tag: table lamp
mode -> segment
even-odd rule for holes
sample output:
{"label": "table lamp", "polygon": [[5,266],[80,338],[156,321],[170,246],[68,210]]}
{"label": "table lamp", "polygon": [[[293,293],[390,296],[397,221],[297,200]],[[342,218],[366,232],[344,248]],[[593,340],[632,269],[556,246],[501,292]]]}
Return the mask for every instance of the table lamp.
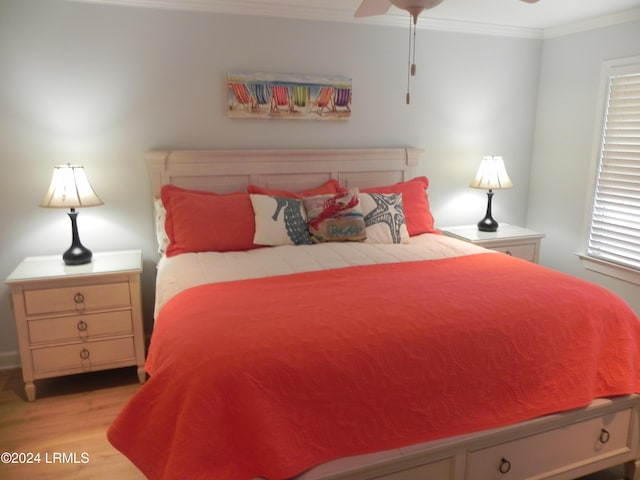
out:
{"label": "table lamp", "polygon": [[38,206],[50,208],[70,208],[69,215],[71,221],[72,235],[72,243],[70,247],[63,255],[63,260],[66,265],[79,265],[91,262],[92,252],[81,244],[77,227],[77,207],[88,207],[102,205],[103,201],[96,195],[85,174],[83,167],[68,164],[54,167],[53,176],[48,191]]}
{"label": "table lamp", "polygon": [[485,156],[482,161],[475,177],[469,186],[473,188],[488,189],[487,195],[488,197],[487,207],[485,217],[477,224],[479,231],[494,232],[498,230],[498,223],[492,218],[492,204],[493,190],[511,188],[513,185],[507,173],[502,156]]}

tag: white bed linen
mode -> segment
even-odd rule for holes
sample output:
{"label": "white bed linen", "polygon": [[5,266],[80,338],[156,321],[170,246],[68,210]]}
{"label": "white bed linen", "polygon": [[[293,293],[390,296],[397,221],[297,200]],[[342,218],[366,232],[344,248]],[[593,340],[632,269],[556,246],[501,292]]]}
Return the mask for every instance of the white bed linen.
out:
{"label": "white bed linen", "polygon": [[280,275],[361,265],[377,264],[438,259],[490,252],[485,248],[443,235],[433,234],[423,234],[412,237],[409,244],[373,244],[345,242],[334,242],[311,245],[288,245],[262,248],[239,252],[212,252],[183,254],[172,257],[162,257],[158,264],[156,287],[155,312],[156,317],[164,304],[176,294],[190,287],[210,283]]}

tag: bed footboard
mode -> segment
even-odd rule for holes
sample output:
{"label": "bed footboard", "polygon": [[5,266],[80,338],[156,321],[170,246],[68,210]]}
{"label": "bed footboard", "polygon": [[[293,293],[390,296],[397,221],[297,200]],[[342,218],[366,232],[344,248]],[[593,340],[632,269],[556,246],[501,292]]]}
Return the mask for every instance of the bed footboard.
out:
{"label": "bed footboard", "polygon": [[640,480],[640,394],[612,399],[599,399],[586,408],[544,417],[511,426],[464,436],[430,442],[421,445],[384,453],[377,457],[368,456],[347,458],[321,465],[300,476],[295,480],[401,480],[423,478],[434,480],[486,480],[500,478],[512,480],[543,479],[573,479],[619,465],[624,464],[624,480]]}

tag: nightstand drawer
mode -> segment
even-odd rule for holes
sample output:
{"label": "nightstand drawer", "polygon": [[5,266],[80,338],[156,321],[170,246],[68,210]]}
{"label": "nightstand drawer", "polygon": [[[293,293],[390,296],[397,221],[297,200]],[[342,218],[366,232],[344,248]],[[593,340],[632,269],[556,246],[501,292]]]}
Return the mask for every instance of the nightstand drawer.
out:
{"label": "nightstand drawer", "polygon": [[536,258],[536,244],[524,244],[520,245],[515,245],[503,246],[489,247],[493,250],[497,251],[519,258],[533,262]]}
{"label": "nightstand drawer", "polygon": [[80,343],[72,345],[36,349],[32,350],[33,365],[35,372],[41,372],[76,369],[83,371],[89,371],[99,368],[104,365],[116,362],[129,360],[135,364],[135,355],[133,337],[127,337],[118,339],[93,342]]}
{"label": "nightstand drawer", "polygon": [[132,316],[130,309],[121,311],[62,317],[33,320],[28,321],[29,336],[32,344],[50,342],[79,339],[88,340],[99,336],[129,333],[133,331]]}
{"label": "nightstand drawer", "polygon": [[563,466],[585,464],[625,454],[631,451],[631,431],[632,409],[625,409],[614,413],[591,419],[562,428],[533,435],[480,450],[470,452],[466,479],[471,480],[486,480],[498,478],[535,479],[546,478],[553,473],[560,473]]}
{"label": "nightstand drawer", "polygon": [[496,232],[487,232],[478,230],[477,226],[468,225],[464,226],[454,226],[447,228],[443,228],[442,231],[445,235],[478,245],[492,250],[500,252],[535,263],[539,263],[541,241],[544,236],[544,234],[521,227],[507,224],[502,224]]}
{"label": "nightstand drawer", "polygon": [[111,308],[126,307],[131,305],[129,283],[122,282],[120,283],[113,283],[56,288],[33,290],[25,290],[24,295],[25,307],[27,315],[52,314],[70,312],[81,312]]}

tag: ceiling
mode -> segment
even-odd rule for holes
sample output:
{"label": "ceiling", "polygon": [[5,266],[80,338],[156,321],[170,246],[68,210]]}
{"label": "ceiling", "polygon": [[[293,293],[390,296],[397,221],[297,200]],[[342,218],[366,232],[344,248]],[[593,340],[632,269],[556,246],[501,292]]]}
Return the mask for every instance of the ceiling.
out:
{"label": "ceiling", "polygon": [[[528,4],[518,0],[445,0],[442,4],[421,14],[418,27],[440,30],[538,38],[551,37],[640,19],[640,0],[541,0],[535,4]],[[362,0],[69,0],[78,2],[112,4],[165,9],[197,11],[331,21],[342,21],[363,24],[397,25],[404,26],[408,25],[408,13],[393,6],[387,15],[357,19],[352,16]]]}

